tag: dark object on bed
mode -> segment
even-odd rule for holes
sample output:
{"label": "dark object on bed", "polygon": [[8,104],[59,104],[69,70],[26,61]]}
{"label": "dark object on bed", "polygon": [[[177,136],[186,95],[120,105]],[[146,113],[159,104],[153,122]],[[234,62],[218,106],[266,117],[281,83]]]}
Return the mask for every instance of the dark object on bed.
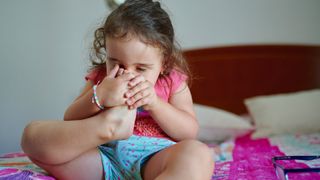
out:
{"label": "dark object on bed", "polygon": [[239,114],[247,113],[243,101],[243,100],[249,97],[260,95],[264,95],[293,92],[296,91],[320,88],[320,46],[294,45],[247,45],[243,46],[216,47],[190,50],[184,51],[184,55],[190,65],[191,71],[193,72],[194,78],[191,88],[192,95],[195,103],[212,106],[230,111]]}
{"label": "dark object on bed", "polygon": [[316,155],[317,156],[305,156],[301,155],[299,156],[277,156],[272,158],[272,162],[277,174],[278,178],[288,180],[289,173],[304,173],[311,172],[318,173],[320,172],[320,168],[315,167],[301,168],[297,168],[291,167],[289,168],[284,166],[285,162],[284,164],[282,164],[277,161],[293,161],[297,160],[304,161],[310,161],[318,159],[320,159],[320,156]]}

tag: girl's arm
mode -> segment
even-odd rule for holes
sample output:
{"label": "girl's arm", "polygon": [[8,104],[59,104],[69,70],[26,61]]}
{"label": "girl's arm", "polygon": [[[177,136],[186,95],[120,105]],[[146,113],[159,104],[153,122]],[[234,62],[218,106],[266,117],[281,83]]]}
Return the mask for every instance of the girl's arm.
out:
{"label": "girl's arm", "polygon": [[90,117],[95,114],[97,114],[100,110],[96,105],[92,103],[91,99],[93,95],[93,89],[92,91],[93,82],[89,81],[87,81],[87,82],[81,93],[67,109],[64,115],[64,120],[68,120],[83,119]]}
{"label": "girl's arm", "polygon": [[168,103],[164,101],[158,97],[152,108],[149,109],[149,113],[164,131],[168,135],[175,140],[180,141],[186,139],[192,139],[196,138],[198,131],[199,127],[195,115],[193,108],[193,103],[191,94],[189,88],[185,82],[181,84],[181,85],[176,92],[172,97],[171,96]]}
{"label": "girl's arm", "polygon": [[[129,73],[125,71],[121,68],[119,70],[119,66],[115,66],[110,72],[102,81],[97,88],[97,96],[99,101],[103,106],[108,107],[112,107],[122,105],[124,105],[125,99],[123,94],[127,91],[128,81],[134,77],[133,74]],[[66,111],[64,116],[64,120],[84,119],[90,117],[95,114],[100,112],[100,110],[96,104],[92,103],[93,89],[92,91],[93,83],[94,82],[88,81],[85,86],[84,89],[78,98],[70,105]]]}

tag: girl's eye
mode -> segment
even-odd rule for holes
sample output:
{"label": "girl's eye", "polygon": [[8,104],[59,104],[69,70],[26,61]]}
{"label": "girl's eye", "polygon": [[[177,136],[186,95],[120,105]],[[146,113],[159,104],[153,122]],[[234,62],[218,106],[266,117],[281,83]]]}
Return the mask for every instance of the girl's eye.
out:
{"label": "girl's eye", "polygon": [[116,62],[111,60],[107,61],[111,64],[116,64]]}
{"label": "girl's eye", "polygon": [[137,70],[142,72],[147,70],[143,68],[137,68]]}

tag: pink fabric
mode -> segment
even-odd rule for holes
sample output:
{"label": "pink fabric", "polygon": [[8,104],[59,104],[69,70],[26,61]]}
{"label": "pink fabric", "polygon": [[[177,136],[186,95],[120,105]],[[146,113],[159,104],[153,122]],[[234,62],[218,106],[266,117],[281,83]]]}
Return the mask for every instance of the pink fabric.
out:
{"label": "pink fabric", "polygon": [[25,153],[21,152],[12,152],[14,153],[3,154],[5,155],[0,155],[0,179],[3,180],[55,180],[55,178],[51,177],[46,171],[42,169],[37,166],[32,162],[30,160]]}
{"label": "pink fabric", "polygon": [[94,84],[96,84],[99,82],[97,81],[102,81],[103,79],[106,75],[106,70],[105,66],[103,66],[98,68],[97,68],[90,71],[90,73],[88,73],[85,77],[85,79],[88,81],[89,80],[93,81]]}
{"label": "pink fabric", "polygon": [[230,167],[232,162],[231,161],[228,161],[224,162],[215,162],[214,171],[212,176],[212,180],[228,180],[229,178]]}
{"label": "pink fabric", "polygon": [[170,138],[159,126],[150,116],[147,111],[138,111],[136,121],[135,120],[134,133],[135,135],[153,137],[161,137],[165,138],[170,139]]}
{"label": "pink fabric", "polygon": [[[154,87],[157,95],[163,100],[167,102],[169,101],[170,96],[174,94],[184,81],[186,81],[187,77],[187,76],[183,74],[176,70],[172,70],[170,74],[167,76],[158,79]],[[161,137],[170,138],[166,134],[152,118],[146,111],[138,111],[136,120],[133,134],[143,136],[157,137]],[[86,80],[90,80],[94,82],[95,84],[100,81],[101,82],[105,76],[106,74],[106,69],[103,65],[103,68],[101,68],[93,69],[85,78]]]}
{"label": "pink fabric", "polygon": [[[281,152],[277,146],[272,146],[266,138],[254,140],[250,139],[250,133],[249,135],[236,139],[236,143],[235,147],[233,151],[233,161],[231,162],[230,171],[229,177],[223,178],[224,179],[251,180],[262,179],[275,180],[277,179],[274,167],[273,167],[271,159],[275,156],[281,156],[286,154]],[[320,173],[298,173],[294,174],[292,173],[288,175],[290,180],[298,180],[305,179],[303,180],[312,179],[320,179]],[[303,168],[308,167],[304,164],[291,161],[286,162],[286,167]]]}

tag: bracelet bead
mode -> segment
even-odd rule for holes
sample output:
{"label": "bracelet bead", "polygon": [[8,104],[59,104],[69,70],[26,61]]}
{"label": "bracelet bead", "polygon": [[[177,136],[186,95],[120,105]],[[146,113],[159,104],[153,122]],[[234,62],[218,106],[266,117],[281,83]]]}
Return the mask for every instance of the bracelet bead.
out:
{"label": "bracelet bead", "polygon": [[92,103],[97,105],[97,106],[100,110],[104,110],[106,108],[104,106],[100,104],[97,94],[96,90],[97,92],[97,85],[94,85],[93,88],[93,92]]}

